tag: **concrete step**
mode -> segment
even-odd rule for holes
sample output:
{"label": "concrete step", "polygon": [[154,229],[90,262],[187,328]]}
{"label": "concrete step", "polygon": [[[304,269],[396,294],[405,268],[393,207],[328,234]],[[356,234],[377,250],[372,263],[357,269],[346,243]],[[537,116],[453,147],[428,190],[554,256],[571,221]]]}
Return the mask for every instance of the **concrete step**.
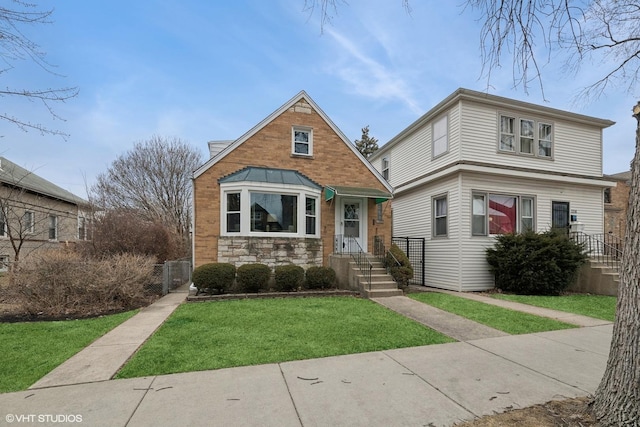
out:
{"label": "concrete step", "polygon": [[361,293],[364,297],[369,299],[372,298],[390,297],[395,296],[402,296],[404,291],[397,289],[388,289],[372,290],[370,291],[366,289]]}
{"label": "concrete step", "polygon": [[397,284],[395,281],[391,280],[382,281],[378,282],[371,282],[371,283],[370,287],[369,284],[366,280],[362,280],[358,283],[365,289],[367,289],[371,288],[372,290],[389,289],[397,289]]}
{"label": "concrete step", "polygon": [[[395,284],[395,282],[392,277],[391,275],[385,273],[383,274],[371,274],[370,278],[372,283],[383,282],[391,282]],[[362,274],[358,274],[357,276],[361,282],[366,281],[368,281],[369,277],[368,275]]]}

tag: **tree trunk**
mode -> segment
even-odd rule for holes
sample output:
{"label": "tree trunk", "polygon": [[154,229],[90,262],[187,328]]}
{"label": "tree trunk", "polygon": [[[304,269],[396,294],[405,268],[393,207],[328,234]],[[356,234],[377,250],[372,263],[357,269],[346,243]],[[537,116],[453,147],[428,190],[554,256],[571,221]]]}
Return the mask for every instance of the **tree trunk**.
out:
{"label": "tree trunk", "polygon": [[603,378],[596,392],[594,406],[595,415],[602,426],[638,426],[640,422],[640,101],[634,110],[634,117],[639,121],[636,133],[636,150],[631,169],[630,193],[627,217],[627,225],[622,258],[619,292],[609,357]]}

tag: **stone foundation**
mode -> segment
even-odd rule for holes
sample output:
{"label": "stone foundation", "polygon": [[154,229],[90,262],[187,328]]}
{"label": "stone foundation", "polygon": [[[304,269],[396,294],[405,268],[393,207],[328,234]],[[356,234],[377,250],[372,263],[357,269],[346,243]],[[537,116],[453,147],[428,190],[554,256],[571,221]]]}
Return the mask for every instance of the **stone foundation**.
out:
{"label": "stone foundation", "polygon": [[298,265],[306,269],[311,266],[323,266],[323,245],[321,239],[303,238],[259,237],[248,237],[234,236],[232,237],[220,237],[218,241],[218,262],[224,262],[233,264],[237,267],[244,264],[255,263],[265,264],[272,268],[277,266],[293,264]]}

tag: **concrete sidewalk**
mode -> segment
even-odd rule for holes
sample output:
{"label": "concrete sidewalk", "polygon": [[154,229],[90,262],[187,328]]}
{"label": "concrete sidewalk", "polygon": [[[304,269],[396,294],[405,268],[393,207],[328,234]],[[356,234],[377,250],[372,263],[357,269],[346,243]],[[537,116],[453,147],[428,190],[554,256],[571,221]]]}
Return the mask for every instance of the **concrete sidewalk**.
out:
{"label": "concrete sidewalk", "polygon": [[613,325],[605,325],[526,335],[497,337],[453,343],[264,365],[121,380],[106,381],[31,390],[15,393],[0,394],[0,425],[26,425],[157,426],[443,426],[504,410],[524,407],[552,400],[588,395],[595,392],[605,368]]}
{"label": "concrete sidewalk", "polygon": [[[567,330],[512,336],[404,297],[380,298],[377,302],[463,342],[255,366],[109,381],[117,371],[187,296],[189,288],[185,287],[160,299],[71,358],[24,392],[0,394],[0,425],[77,425],[79,416],[84,425],[99,426],[203,425],[236,426],[256,425],[291,426],[449,426],[460,421],[557,399],[588,395],[595,391],[605,369],[612,331],[612,323],[586,318],[573,320],[593,326]],[[567,321],[566,314],[546,310],[545,315]],[[538,309],[520,304],[512,308],[529,311]],[[459,296],[487,297],[455,293]]]}

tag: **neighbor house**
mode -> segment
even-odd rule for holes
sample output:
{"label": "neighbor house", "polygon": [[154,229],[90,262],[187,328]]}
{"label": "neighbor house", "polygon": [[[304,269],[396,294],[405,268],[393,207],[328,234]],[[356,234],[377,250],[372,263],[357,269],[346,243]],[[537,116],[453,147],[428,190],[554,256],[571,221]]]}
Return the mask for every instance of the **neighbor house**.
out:
{"label": "neighbor house", "polygon": [[328,265],[330,254],[354,251],[359,247],[365,252],[372,252],[374,237],[379,236],[388,243],[391,237],[390,210],[388,206],[392,188],[309,96],[303,90],[239,138],[232,141],[215,141],[210,143],[211,158],[193,174],[194,222],[193,246],[194,266],[212,262],[229,262],[237,266],[248,263],[263,263],[273,267],[285,264],[296,264],[304,267]]}
{"label": "neighbor house", "polygon": [[17,258],[22,260],[35,250],[57,247],[62,244],[72,244],[80,240],[86,240],[89,236],[87,209],[88,202],[24,168],[0,156],[0,270],[6,270],[9,264]]}
{"label": "neighbor house", "polygon": [[615,186],[605,189],[604,198],[604,233],[611,234],[621,239],[625,237],[627,215],[630,189],[631,171],[627,171],[611,175],[604,176],[609,180],[615,182]]}
{"label": "neighbor house", "polygon": [[603,191],[615,183],[604,179],[602,173],[603,129],[612,126],[614,122],[464,89],[458,89],[380,148],[369,160],[394,186],[393,213],[393,236],[424,239],[424,252],[422,284],[456,291],[474,291],[492,288],[495,283],[485,258],[485,250],[494,244],[496,235],[527,230],[542,231],[554,228],[583,233],[597,234],[603,232]]}

